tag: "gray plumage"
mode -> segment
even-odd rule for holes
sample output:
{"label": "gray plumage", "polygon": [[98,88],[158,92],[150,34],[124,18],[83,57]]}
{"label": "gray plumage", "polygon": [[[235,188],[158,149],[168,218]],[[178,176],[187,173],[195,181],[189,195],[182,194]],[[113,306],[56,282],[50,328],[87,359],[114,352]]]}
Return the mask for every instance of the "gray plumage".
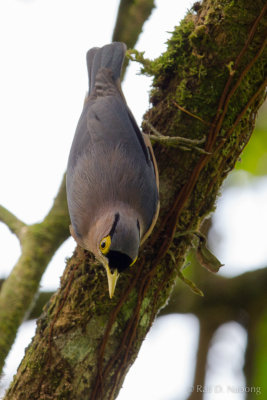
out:
{"label": "gray plumage", "polygon": [[[72,234],[80,245],[93,252],[98,259],[104,264],[109,260],[111,271],[115,268],[114,262],[119,262],[118,272],[124,269],[123,264],[125,260],[126,266],[137,257],[140,242],[154,225],[158,211],[157,171],[152,149],[148,139],[144,139],[126,103],[120,87],[120,75],[126,47],[123,43],[114,42],[101,48],[93,48],[87,54],[87,63],[89,79],[89,94],[85,101],[83,110],[79,120],[69,157],[67,172],[67,198],[72,227]],[[104,256],[99,250],[99,244],[103,237],[109,235],[113,227],[110,254],[122,253],[125,257],[118,261],[117,255],[112,262],[108,255]]]}

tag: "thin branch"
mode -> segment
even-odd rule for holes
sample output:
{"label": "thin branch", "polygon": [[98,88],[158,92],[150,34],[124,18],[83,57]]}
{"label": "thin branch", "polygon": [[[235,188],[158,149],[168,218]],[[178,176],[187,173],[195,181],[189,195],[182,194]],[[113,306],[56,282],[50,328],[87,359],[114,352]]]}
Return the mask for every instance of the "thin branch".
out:
{"label": "thin branch", "polygon": [[0,221],[7,225],[11,232],[15,234],[18,238],[20,240],[22,240],[24,234],[27,228],[27,225],[18,218],[4,207],[0,205]]}
{"label": "thin branch", "polygon": [[142,124],[146,124],[154,134],[154,135],[149,133],[149,137],[152,143],[156,142],[160,143],[165,146],[178,147],[183,150],[186,151],[192,151],[192,148],[193,149],[202,154],[210,154],[203,149],[197,146],[201,144],[205,143],[206,137],[205,135],[202,139],[191,139],[183,137],[175,136],[165,136],[159,133],[148,120],[144,119]]}
{"label": "thin branch", "polygon": [[25,317],[25,315],[33,305],[42,275],[55,252],[66,239],[69,235],[69,220],[66,199],[65,175],[53,205],[50,211],[43,222],[27,226],[16,219],[13,215],[1,207],[2,214],[13,229],[17,233],[21,230],[20,236],[21,238],[22,254],[9,276],[4,282],[1,288],[0,295],[0,372],[4,364],[4,361],[15,339],[18,328]]}
{"label": "thin branch", "polygon": [[[127,46],[127,48],[134,48],[137,41],[145,23],[149,17],[154,7],[155,7],[154,0],[121,0],[120,3],[116,22],[115,27],[113,32],[112,41],[120,41],[124,42]],[[122,76],[123,77],[128,64],[128,59],[126,59],[123,67]]]}
{"label": "thin branch", "polygon": [[160,137],[156,135],[150,134],[149,135],[150,139],[152,143],[157,142],[163,145],[164,146],[177,147],[185,151],[190,151],[194,150],[201,154],[211,154],[203,149],[196,145],[195,142],[202,142],[202,140],[195,139],[190,139],[182,137],[168,136],[162,136]]}
{"label": "thin branch", "polygon": [[196,364],[194,382],[192,386],[191,394],[189,395],[188,400],[200,400],[200,394],[196,387],[204,387],[207,363],[208,352],[212,338],[215,332],[218,327],[218,325],[211,316],[204,312],[202,316],[199,319],[200,328],[199,337],[198,348],[196,360]]}
{"label": "thin branch", "polygon": [[257,309],[262,307],[266,302],[267,267],[247,272],[232,278],[225,277],[211,273],[207,274],[200,265],[196,265],[196,271],[197,281],[204,293],[204,298],[200,300],[198,296],[191,292],[182,282],[178,281],[173,291],[171,298],[166,307],[162,309],[159,315],[161,316],[176,313],[192,313],[199,317],[204,312],[212,309],[215,315],[219,314],[213,310],[227,310],[229,311],[220,314],[220,324],[231,320],[235,320],[242,323],[239,319],[243,311],[249,312],[252,302]]}
{"label": "thin branch", "polygon": [[134,48],[139,36],[142,31],[143,26],[145,22],[149,17],[154,7],[154,0],[121,0],[120,3],[116,22],[115,27],[113,33],[112,41],[122,41],[126,43],[128,48]]}
{"label": "thin branch", "polygon": [[192,117],[199,120],[200,121],[204,124],[208,126],[210,126],[213,124],[204,120],[200,117],[194,114],[187,110],[183,107],[178,104],[174,101],[173,100],[174,105],[179,109],[187,114]]}

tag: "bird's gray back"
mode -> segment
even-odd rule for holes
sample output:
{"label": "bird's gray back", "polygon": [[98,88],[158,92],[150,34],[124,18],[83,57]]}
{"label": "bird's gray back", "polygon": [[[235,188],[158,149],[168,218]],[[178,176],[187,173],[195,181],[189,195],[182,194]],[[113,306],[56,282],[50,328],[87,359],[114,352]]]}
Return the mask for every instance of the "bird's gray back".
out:
{"label": "bird's gray back", "polygon": [[78,229],[77,233],[83,236],[88,230],[96,214],[96,210],[104,209],[106,205],[118,201],[122,202],[134,208],[142,218],[145,230],[149,228],[157,207],[158,198],[154,168],[147,149],[143,141],[141,133],[139,138],[128,113],[127,107],[119,93],[115,95],[90,98],[85,106],[79,122],[73,143],[69,159],[67,176],[68,196],[69,207],[73,225]]}
{"label": "bird's gray back", "polygon": [[141,217],[144,231],[150,227],[158,206],[158,193],[155,176],[155,172],[149,151],[131,112],[127,106],[121,91],[119,78],[126,48],[123,43],[114,42],[101,48],[92,48],[87,54],[87,62],[90,85],[89,94],[80,118],[70,152],[67,170],[67,197],[71,221],[77,235],[85,236],[100,210],[104,210],[106,206],[121,202],[135,210]]}

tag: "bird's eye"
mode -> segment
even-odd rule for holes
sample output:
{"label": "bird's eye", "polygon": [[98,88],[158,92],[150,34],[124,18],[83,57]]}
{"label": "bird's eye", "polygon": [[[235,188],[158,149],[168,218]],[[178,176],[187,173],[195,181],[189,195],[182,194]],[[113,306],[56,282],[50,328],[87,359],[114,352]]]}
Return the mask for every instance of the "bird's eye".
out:
{"label": "bird's eye", "polygon": [[103,255],[104,253],[104,255],[108,253],[111,243],[111,239],[110,235],[105,237],[101,240],[99,247],[100,250]]}

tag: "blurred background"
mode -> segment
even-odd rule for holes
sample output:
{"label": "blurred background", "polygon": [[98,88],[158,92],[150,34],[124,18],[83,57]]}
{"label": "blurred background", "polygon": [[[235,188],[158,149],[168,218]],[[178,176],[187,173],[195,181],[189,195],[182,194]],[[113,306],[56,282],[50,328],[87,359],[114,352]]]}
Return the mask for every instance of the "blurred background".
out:
{"label": "blurred background", "polygon": [[[89,48],[110,43],[120,0],[99,0],[95,2],[88,0],[11,0],[0,3],[0,35],[2,39],[1,51],[0,98],[0,203],[28,224],[42,220],[49,210],[56,194],[66,167],[68,154],[87,88],[87,77],[85,54]],[[251,305],[255,318],[252,325],[247,304],[242,309],[242,286],[237,295],[239,302],[239,315],[230,312],[225,317],[217,319],[202,340],[199,327],[207,327],[205,309],[199,316],[189,306],[176,308],[176,293],[186,293],[184,298],[192,302],[201,301],[182,282],[178,282],[173,301],[156,321],[143,344],[137,360],[129,372],[119,396],[119,400],[147,399],[160,400],[180,400],[191,398],[215,399],[243,400],[247,398],[264,398],[264,379],[267,375],[266,343],[267,331],[266,313],[256,303]],[[266,227],[267,221],[267,108],[266,103],[261,108],[254,133],[234,171],[228,177],[218,199],[216,212],[211,216],[208,227],[209,246],[224,265],[219,273],[229,285],[246,272],[265,268],[267,263]],[[148,58],[155,58],[163,52],[171,32],[192,5],[194,1],[156,0],[156,6],[145,26],[136,46]],[[139,74],[140,66],[130,62],[123,84],[126,99],[137,120],[141,125],[142,116],[149,106],[148,96],[151,79]],[[35,330],[35,320],[23,322],[8,358],[0,384],[0,396],[2,396],[14,373]],[[56,253],[43,277],[40,290],[45,292],[56,290],[65,265],[65,258],[71,255],[75,247],[73,239],[69,238]],[[0,279],[7,277],[20,254],[19,242],[4,224],[0,224]],[[192,264],[185,271],[208,296],[201,285],[211,274],[206,271],[200,273],[192,252],[188,257]],[[196,380],[202,370],[205,376],[198,389]],[[229,307],[231,311],[237,306],[232,292]],[[255,341],[260,345],[260,350],[254,346],[253,356],[248,352]],[[250,283],[254,285],[254,274]],[[244,362],[250,355],[249,363]]]}

